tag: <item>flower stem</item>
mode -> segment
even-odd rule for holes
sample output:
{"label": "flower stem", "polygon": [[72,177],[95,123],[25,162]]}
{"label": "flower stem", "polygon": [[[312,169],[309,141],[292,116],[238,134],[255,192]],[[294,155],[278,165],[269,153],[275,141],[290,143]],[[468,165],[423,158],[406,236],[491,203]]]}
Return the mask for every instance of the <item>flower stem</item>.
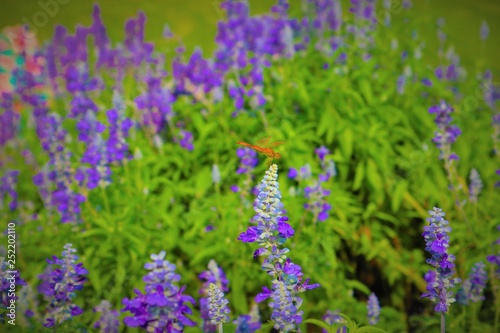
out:
{"label": "flower stem", "polygon": [[440,332],[442,333],[446,333],[446,325],[445,314],[443,313],[441,313],[441,319]]}

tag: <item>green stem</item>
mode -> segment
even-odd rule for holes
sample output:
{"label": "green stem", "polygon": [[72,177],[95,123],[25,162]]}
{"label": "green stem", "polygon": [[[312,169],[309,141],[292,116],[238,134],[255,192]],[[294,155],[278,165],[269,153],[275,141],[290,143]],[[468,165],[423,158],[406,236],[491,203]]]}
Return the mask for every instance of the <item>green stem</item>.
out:
{"label": "green stem", "polygon": [[472,332],[474,329],[476,323],[477,315],[477,303],[472,303],[474,304],[471,304],[472,311],[471,312],[470,331]]}
{"label": "green stem", "polygon": [[101,189],[101,195],[102,195],[105,208],[107,215],[109,216],[111,213],[109,202],[105,192],[105,188],[104,187],[100,187]]}
{"label": "green stem", "polygon": [[446,323],[445,314],[443,313],[441,313],[441,319],[440,332],[442,333],[446,333]]}

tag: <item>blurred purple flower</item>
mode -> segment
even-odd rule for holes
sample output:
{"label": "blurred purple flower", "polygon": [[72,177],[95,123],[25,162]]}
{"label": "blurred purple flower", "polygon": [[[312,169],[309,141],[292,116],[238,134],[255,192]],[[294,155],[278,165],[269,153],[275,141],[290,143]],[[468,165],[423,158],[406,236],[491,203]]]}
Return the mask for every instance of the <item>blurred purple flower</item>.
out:
{"label": "blurred purple flower", "polygon": [[119,317],[119,313],[117,310],[113,310],[110,302],[106,300],[102,300],[100,304],[94,308],[94,312],[98,312],[102,314],[99,319],[95,323],[93,327],[99,329],[99,333],[119,333],[119,326],[120,322]]}
{"label": "blurred purple flower", "polygon": [[44,273],[38,276],[42,281],[37,290],[46,297],[45,298],[49,303],[45,317],[43,326],[48,327],[56,326],[73,317],[82,314],[83,310],[72,302],[76,291],[83,289],[83,284],[88,280],[85,276],[89,272],[84,268],[82,263],[77,263],[78,256],[73,253],[78,252],[68,242],[64,247],[61,258],[53,256],[51,260],[47,259],[48,266]]}

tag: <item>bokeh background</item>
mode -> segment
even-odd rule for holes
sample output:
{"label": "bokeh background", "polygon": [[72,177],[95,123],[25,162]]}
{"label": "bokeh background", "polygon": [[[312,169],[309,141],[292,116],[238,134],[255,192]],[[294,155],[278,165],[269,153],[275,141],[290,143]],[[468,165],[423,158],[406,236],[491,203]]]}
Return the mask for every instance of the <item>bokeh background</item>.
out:
{"label": "bokeh background", "polygon": [[[99,1],[53,0],[58,6],[53,15],[49,14],[45,24],[37,13],[44,11],[42,4],[49,4],[51,0],[1,0],[0,27],[30,22],[40,41],[45,41],[52,36],[55,26],[59,24],[66,26],[72,33],[77,24],[90,25],[93,2],[100,5],[102,18],[112,40],[123,41],[125,21],[141,10],[147,15],[146,32],[146,40],[156,43],[159,48],[164,47],[166,54],[174,54],[173,46],[167,44],[162,37],[163,26],[167,23],[174,34],[182,39],[189,53],[197,46],[201,47],[205,56],[210,56],[215,46],[214,39],[218,20],[222,18],[223,13],[219,8],[220,0],[153,0],[143,1],[103,0]],[[467,67],[477,65],[476,58],[483,58],[486,66],[496,70],[500,70],[500,63],[497,59],[500,54],[500,0],[414,0],[413,10],[419,19],[420,33],[426,36],[428,44],[424,52],[424,58],[429,65],[437,65],[436,52],[438,41],[435,31],[437,18],[444,18],[450,42],[455,45],[457,53],[461,55],[461,62]],[[252,13],[265,13],[276,2],[272,0],[249,0]],[[486,20],[490,28],[490,36],[484,49],[478,39],[481,20]],[[291,11],[300,9],[301,0],[290,0]],[[348,11],[348,0],[342,1],[344,13]],[[393,20],[404,19],[399,15],[394,15]]]}

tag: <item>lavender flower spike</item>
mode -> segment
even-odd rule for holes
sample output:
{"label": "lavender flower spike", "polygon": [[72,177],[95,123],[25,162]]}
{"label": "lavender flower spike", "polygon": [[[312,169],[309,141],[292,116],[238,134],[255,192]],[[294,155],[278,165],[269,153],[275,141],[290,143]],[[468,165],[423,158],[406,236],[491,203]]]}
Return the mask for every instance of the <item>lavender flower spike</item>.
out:
{"label": "lavender flower spike", "polygon": [[211,323],[218,325],[220,324],[229,322],[229,315],[228,315],[230,311],[227,305],[229,303],[227,299],[225,299],[224,294],[215,284],[211,283],[209,286],[208,295],[209,293],[209,301],[208,306]]}
{"label": "lavender flower spike", "polygon": [[379,301],[375,293],[371,293],[368,299],[367,307],[368,311],[368,321],[370,325],[375,325],[379,321],[380,311],[380,306]]}
{"label": "lavender flower spike", "polygon": [[426,242],[426,250],[431,254],[431,258],[427,259],[426,262],[435,268],[427,272],[425,278],[427,285],[427,293],[422,294],[422,297],[430,298],[436,304],[435,309],[436,312],[447,312],[451,303],[455,302],[452,289],[461,280],[457,278],[453,278],[455,265],[453,263],[456,257],[448,253],[449,243],[449,233],[451,229],[447,220],[444,219],[445,213],[439,208],[434,207],[429,213],[431,217],[427,219],[429,225],[424,227],[424,232],[422,235]]}
{"label": "lavender flower spike", "polygon": [[485,298],[483,294],[487,281],[488,277],[485,269],[486,265],[482,262],[478,262],[473,266],[469,275],[470,287],[467,294],[467,299],[471,302],[476,303],[484,300]]}
{"label": "lavender flower spike", "polygon": [[483,185],[483,184],[480,178],[479,174],[476,169],[472,169],[470,173],[469,198],[470,202],[477,203],[478,197],[482,189]]}
{"label": "lavender flower spike", "polygon": [[94,308],[94,312],[98,312],[102,314],[101,315],[98,321],[94,324],[94,328],[98,328],[100,333],[119,333],[119,311],[111,309],[111,303],[106,300],[102,300],[100,304]]}
{"label": "lavender flower spike", "polygon": [[[42,281],[37,290],[44,295],[49,302],[43,326],[48,327],[52,327],[61,323],[75,316],[82,314],[83,310],[71,302],[75,295],[75,291],[82,289],[84,284],[87,279],[84,275],[88,274],[88,271],[83,267],[82,263],[76,263],[78,256],[75,255],[76,249],[72,248],[72,244],[67,243],[64,247],[64,250],[60,259],[54,256],[52,260],[46,259],[51,266],[48,266],[44,274],[38,275]],[[54,269],[53,266],[60,266]]]}
{"label": "lavender flower spike", "polygon": [[434,113],[436,117],[435,122],[438,127],[438,131],[436,131],[435,136],[433,140],[437,147],[440,151],[440,159],[444,159],[445,161],[452,160],[458,160],[459,158],[456,154],[451,152],[451,145],[456,141],[458,136],[461,134],[461,130],[457,126],[451,125],[452,119],[451,115],[454,110],[451,106],[444,101],[440,101],[442,102],[438,105],[433,106],[429,109],[429,113]]}

